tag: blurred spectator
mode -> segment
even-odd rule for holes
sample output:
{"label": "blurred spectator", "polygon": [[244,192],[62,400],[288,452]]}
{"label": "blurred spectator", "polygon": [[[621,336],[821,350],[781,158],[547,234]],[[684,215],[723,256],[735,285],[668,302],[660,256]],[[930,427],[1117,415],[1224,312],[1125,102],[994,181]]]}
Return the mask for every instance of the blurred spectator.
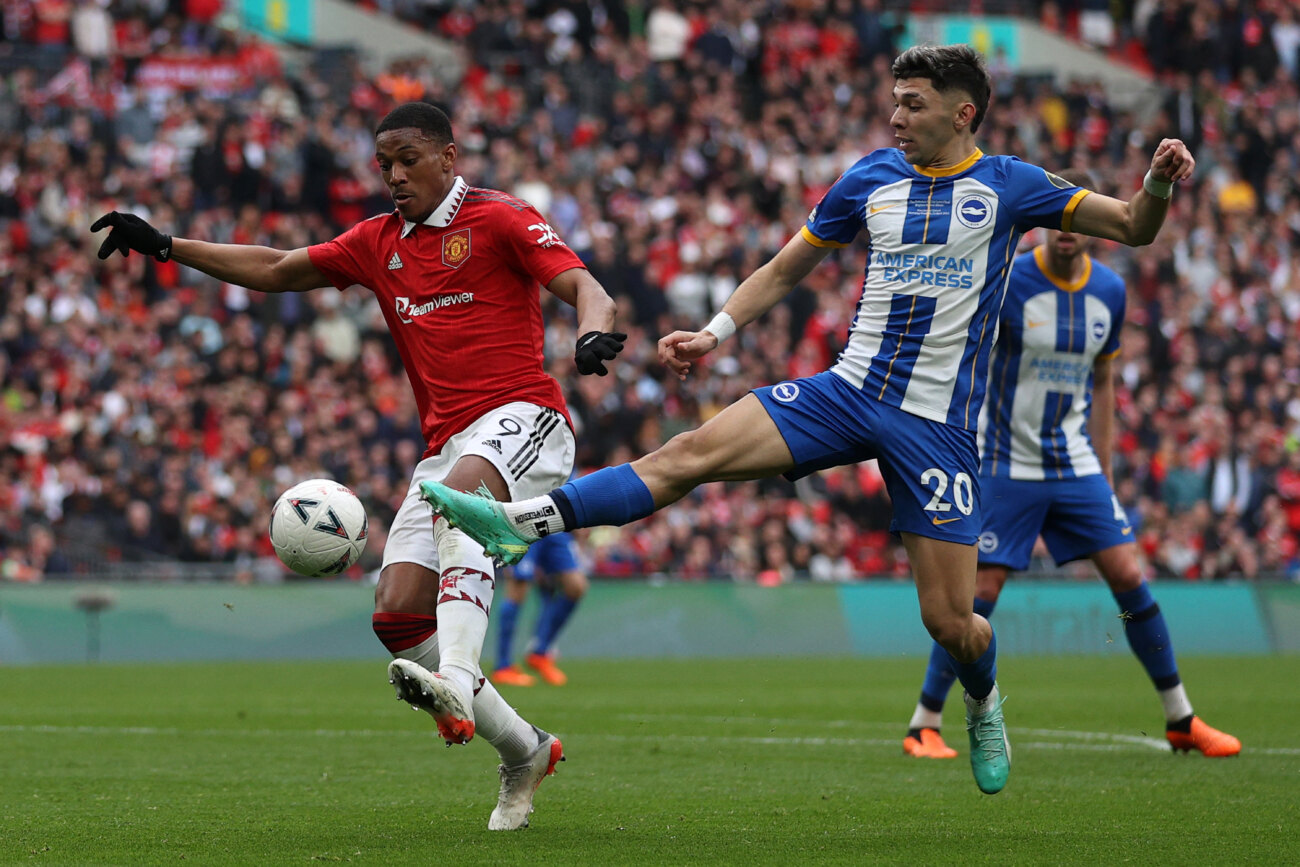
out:
{"label": "blurred spectator", "polygon": [[[862,245],[833,255],[802,287],[683,384],[666,375],[653,353],[661,333],[706,321],[736,284],[783,245],[833,179],[865,150],[890,145],[888,67],[899,32],[893,4],[864,0],[790,4],[705,3],[393,4],[393,11],[456,39],[467,54],[464,78],[445,82],[424,58],[405,58],[373,73],[334,51],[289,69],[254,38],[217,26],[219,4],[118,2],[45,0],[5,5],[5,38],[40,45],[44,59],[11,63],[0,91],[0,561],[9,580],[110,568],[140,572],[161,563],[229,563],[250,581],[272,557],[261,525],[279,491],[306,477],[343,478],[366,502],[374,535],[354,579],[381,560],[383,534],[421,445],[413,402],[375,301],[366,293],[260,296],[141,256],[97,264],[85,226],[94,212],[130,207],[176,233],[292,248],[329,238],[353,221],[392,208],[374,175],[371,126],[396,100],[418,93],[450,110],[460,137],[462,173],[473,183],[509,190],[539,204],[618,299],[632,338],[614,375],[601,379],[572,376],[572,317],[547,307],[549,366],[566,388],[579,436],[578,471],[624,461],[701,422],[749,388],[824,368],[841,346],[860,292]],[[1045,165],[1090,164],[1108,192],[1137,188],[1152,144],[1172,132],[1196,144],[1198,176],[1178,190],[1162,238],[1140,251],[1099,243],[1094,254],[1126,276],[1131,291],[1117,398],[1116,488],[1153,570],[1202,580],[1295,572],[1300,538],[1300,22],[1293,3],[1184,0],[1108,5],[1019,3],[1077,36],[1087,11],[1111,16],[1115,50],[1149,64],[1169,87],[1158,105],[1130,111],[1110,103],[1095,81],[1055,85],[1005,74],[980,140],[986,152],[1017,152]],[[710,486],[642,523],[585,533],[596,574],[839,581],[905,571],[878,472],[872,463],[802,480]]]}

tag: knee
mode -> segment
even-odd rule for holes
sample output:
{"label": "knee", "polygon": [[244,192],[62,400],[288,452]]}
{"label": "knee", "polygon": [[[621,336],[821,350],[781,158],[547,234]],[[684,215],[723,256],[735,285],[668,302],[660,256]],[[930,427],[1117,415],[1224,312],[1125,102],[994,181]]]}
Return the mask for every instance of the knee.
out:
{"label": "knee", "polygon": [[955,647],[961,646],[970,629],[971,612],[960,613],[951,611],[941,612],[923,612],[923,622],[928,632],[936,642],[950,651]]}
{"label": "knee", "polygon": [[577,571],[565,573],[562,590],[567,597],[575,602],[581,600],[589,590],[589,580],[584,573]]}
{"label": "knee", "polygon": [[1122,593],[1135,590],[1141,585],[1143,580],[1141,572],[1136,563],[1114,570],[1105,576],[1112,593]]}
{"label": "knee", "polygon": [[387,579],[388,572],[386,569],[381,575],[375,589],[375,602],[374,609],[376,613],[391,613],[403,610],[402,595],[392,581]]}
{"label": "knee", "polygon": [[433,613],[436,609],[437,577],[435,572],[415,564],[392,564],[383,569],[375,590],[375,613]]}
{"label": "knee", "polygon": [[975,596],[979,599],[991,603],[996,603],[1007,580],[1007,573],[1001,570],[993,569],[980,569],[977,575]]}

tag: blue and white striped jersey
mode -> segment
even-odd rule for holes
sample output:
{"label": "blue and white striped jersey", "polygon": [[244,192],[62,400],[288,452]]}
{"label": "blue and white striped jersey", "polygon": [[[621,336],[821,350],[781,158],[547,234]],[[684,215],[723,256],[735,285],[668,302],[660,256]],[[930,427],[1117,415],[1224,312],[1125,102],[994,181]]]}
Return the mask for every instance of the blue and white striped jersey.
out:
{"label": "blue and white striped jersey", "polygon": [[1126,302],[1125,282],[1113,270],[1085,256],[1083,273],[1075,282],[1066,282],[1047,273],[1044,247],[1016,258],[1000,320],[1000,335],[994,353],[988,388],[988,410],[983,436],[981,474],[1021,480],[1065,479],[1102,473],[1087,430],[1096,359],[1118,355]]}
{"label": "blue and white striped jersey", "polygon": [[845,348],[830,370],[882,402],[925,418],[974,430],[977,426],[1005,283],[1020,236],[1034,226],[1067,230],[1079,201],[1089,192],[1011,156],[987,156],[978,150],[957,166],[940,170],[913,167],[895,147],[869,153],[840,177],[813,211],[802,231],[803,239],[819,247],[845,247],[864,229],[871,235],[862,292]]}

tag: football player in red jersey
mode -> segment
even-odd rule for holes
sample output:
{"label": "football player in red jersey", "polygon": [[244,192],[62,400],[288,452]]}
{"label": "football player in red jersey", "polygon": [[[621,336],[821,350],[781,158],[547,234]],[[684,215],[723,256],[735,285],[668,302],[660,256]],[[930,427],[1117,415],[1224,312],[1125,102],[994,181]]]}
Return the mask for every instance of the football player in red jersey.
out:
{"label": "football player in red jersey", "polygon": [[448,743],[465,743],[479,733],[500,752],[502,786],[488,828],[506,830],[527,826],[535,788],[563,757],[560,740],[523,720],[482,676],[479,661],[494,590],[494,564],[479,545],[432,514],[420,497],[419,482],[432,479],[468,491],[484,486],[500,501],[535,496],[563,483],[570,474],[575,442],[560,386],[543,369],[544,330],[537,287],[539,283],[577,309],[578,329],[575,363],[580,374],[607,374],[605,364],[620,352],[626,335],[612,331],[617,305],[536,209],[505,192],[471,187],[454,171],[458,153],[448,116],[432,105],[407,102],[386,115],[375,132],[376,160],[397,208],[364,221],[329,242],[288,251],[257,246],[221,244],[168,236],[134,214],[113,212],[98,218],[90,230],[110,229],[98,258],[132,251],[187,265],[218,279],[268,293],[361,285],[376,295],[414,391],[427,446],[390,531],[376,595],[374,631],[395,657],[388,672],[400,698],[431,713]]}

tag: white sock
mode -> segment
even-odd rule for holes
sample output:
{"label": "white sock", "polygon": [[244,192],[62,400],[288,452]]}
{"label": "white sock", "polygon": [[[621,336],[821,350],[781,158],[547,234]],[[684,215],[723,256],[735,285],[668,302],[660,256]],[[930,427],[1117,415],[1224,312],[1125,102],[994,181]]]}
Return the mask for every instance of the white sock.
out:
{"label": "white sock", "polygon": [[536,751],[539,741],[534,727],[520,716],[495,689],[490,682],[485,682],[472,702],[477,736],[481,736],[494,746],[505,764],[518,764]]}
{"label": "white sock", "polygon": [[974,716],[981,715],[990,711],[996,707],[999,697],[999,691],[997,685],[995,684],[989,695],[982,699],[976,699],[967,694],[965,700],[969,715]]}
{"label": "white sock", "polygon": [[506,516],[511,522],[516,533],[528,540],[534,541],[545,535],[566,531],[563,518],[558,507],[548,494],[515,502],[501,503]]}
{"label": "white sock", "polygon": [[495,582],[495,567],[481,547],[461,531],[450,528],[445,519],[439,518],[434,525],[434,534],[438,549],[441,573],[436,610],[440,655],[439,673],[455,682],[467,697],[472,695],[479,678],[479,662],[487,629]]}
{"label": "white sock", "polygon": [[438,644],[438,636],[436,632],[421,643],[405,650],[393,654],[395,658],[403,658],[417,663],[429,671],[437,671],[439,659]]}
{"label": "white sock", "polygon": [[909,730],[914,729],[931,728],[937,730],[941,728],[942,717],[940,712],[933,711],[925,707],[918,702],[915,709],[909,724]]}
{"label": "white sock", "polygon": [[1183,684],[1179,684],[1169,689],[1162,690],[1158,693],[1162,703],[1167,722],[1175,722],[1194,714]]}

